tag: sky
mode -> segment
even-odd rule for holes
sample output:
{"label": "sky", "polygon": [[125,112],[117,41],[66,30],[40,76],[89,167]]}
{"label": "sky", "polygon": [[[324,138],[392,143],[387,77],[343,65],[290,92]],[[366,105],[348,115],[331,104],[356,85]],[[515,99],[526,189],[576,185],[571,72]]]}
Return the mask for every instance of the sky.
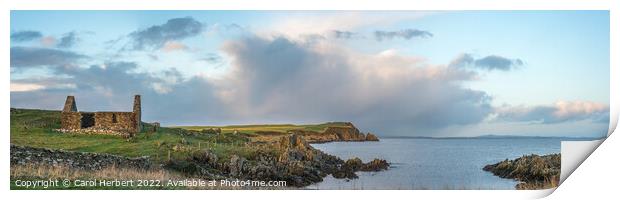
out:
{"label": "sky", "polygon": [[131,110],[133,94],[142,94],[143,120],[169,126],[182,125],[275,124],[284,123],[308,124],[335,121],[350,121],[363,131],[383,136],[430,136],[441,137],[495,135],[602,137],[607,134],[609,119],[609,11],[603,11],[254,11],[11,11],[10,53],[11,107],[61,110],[67,95],[74,95],[79,111]]}

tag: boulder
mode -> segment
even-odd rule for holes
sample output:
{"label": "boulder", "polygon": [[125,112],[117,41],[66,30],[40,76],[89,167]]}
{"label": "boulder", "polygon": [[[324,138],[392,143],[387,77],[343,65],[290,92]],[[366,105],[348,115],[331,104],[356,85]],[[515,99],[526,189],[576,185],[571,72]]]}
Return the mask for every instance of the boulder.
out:
{"label": "boulder", "polygon": [[315,158],[317,153],[315,149],[308,144],[303,138],[304,137],[296,134],[292,134],[290,135],[284,136],[280,138],[279,147],[280,145],[280,155],[279,162],[296,161],[309,161]]}
{"label": "boulder", "polygon": [[340,170],[333,173],[332,176],[337,179],[344,179],[342,178],[351,179],[355,179],[359,177],[352,171],[342,170]]}
{"label": "boulder", "polygon": [[208,150],[206,152],[205,150],[204,157],[205,160],[210,166],[215,167],[216,167],[218,163],[218,156],[214,153]]}
{"label": "boulder", "polygon": [[359,170],[362,171],[376,171],[387,170],[389,166],[389,164],[386,160],[380,159],[375,159],[363,165],[362,165]]}
{"label": "boulder", "polygon": [[350,171],[359,171],[362,166],[364,165],[361,159],[356,157],[355,158],[347,160],[342,167],[343,168]]}
{"label": "boulder", "polygon": [[246,159],[238,156],[239,155],[234,155],[232,156],[231,156],[230,160],[227,165],[228,169],[230,175],[234,177],[238,177],[242,175],[243,175],[243,168],[246,161]]}
{"label": "boulder", "polygon": [[367,141],[379,141],[378,137],[375,135],[371,133],[367,133],[365,139]]}

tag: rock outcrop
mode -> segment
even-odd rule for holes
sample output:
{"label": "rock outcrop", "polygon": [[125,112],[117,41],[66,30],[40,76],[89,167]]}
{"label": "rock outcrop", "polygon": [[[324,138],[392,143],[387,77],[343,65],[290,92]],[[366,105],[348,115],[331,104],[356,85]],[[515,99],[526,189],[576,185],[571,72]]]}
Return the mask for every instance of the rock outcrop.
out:
{"label": "rock outcrop", "polygon": [[225,160],[220,159],[209,151],[196,154],[188,163],[183,163],[177,162],[168,164],[167,167],[191,174],[192,175],[207,178],[234,178],[254,180],[277,181],[286,181],[288,186],[301,187],[322,181],[324,177],[331,174],[336,178],[357,178],[356,171],[377,171],[387,169],[388,163],[384,160],[375,160],[365,164],[358,158],[351,159],[346,162],[339,158],[325,153],[310,146],[303,136],[294,134],[282,136],[275,146],[276,151],[265,152],[259,151],[252,158],[247,158],[237,155],[232,155],[229,159]]}
{"label": "rock outcrop", "polygon": [[499,177],[513,179],[523,182],[516,185],[516,189],[542,189],[556,187],[559,183],[559,179],[561,163],[561,158],[560,154],[553,154],[541,156],[532,154],[512,160],[505,160],[494,164],[486,165],[483,169],[484,171],[488,171]]}
{"label": "rock outcrop", "polygon": [[387,170],[389,167],[389,163],[385,160],[379,159],[375,159],[367,163],[363,163],[361,159],[356,157],[348,160],[337,170],[331,175],[336,178],[341,178],[354,179],[359,177],[354,172],[361,171],[367,171],[365,172],[374,171],[378,171]]}
{"label": "rock outcrop", "polygon": [[375,135],[371,133],[364,134],[350,122],[348,122],[343,124],[345,125],[331,126],[327,127],[323,132],[319,132],[306,130],[289,130],[288,133],[302,136],[310,143],[321,143],[339,141],[379,141],[379,138]]}
{"label": "rock outcrop", "polygon": [[368,141],[379,141],[378,137],[375,135],[371,133],[367,133],[366,138],[365,140]]}
{"label": "rock outcrop", "polygon": [[366,138],[364,134],[359,131],[356,127],[351,124],[350,125],[349,127],[329,127],[322,133],[325,134],[329,134],[336,135],[339,141],[365,141]]}
{"label": "rock outcrop", "polygon": [[361,166],[359,170],[362,171],[378,171],[387,170],[389,167],[389,163],[385,160],[379,159],[375,159]]}

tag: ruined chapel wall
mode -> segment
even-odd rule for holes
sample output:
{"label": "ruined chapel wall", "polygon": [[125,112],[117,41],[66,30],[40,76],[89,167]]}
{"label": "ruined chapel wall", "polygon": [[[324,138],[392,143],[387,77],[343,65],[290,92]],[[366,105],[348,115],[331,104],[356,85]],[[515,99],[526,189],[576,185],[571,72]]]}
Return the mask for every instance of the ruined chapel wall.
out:
{"label": "ruined chapel wall", "polygon": [[136,132],[140,132],[142,130],[141,111],[141,96],[139,95],[135,95],[134,98],[133,111],[135,120],[134,118]]}
{"label": "ruined chapel wall", "polygon": [[[115,130],[120,131],[135,132],[136,129],[135,114],[131,112],[95,112],[95,124],[94,128],[98,129],[102,129]],[[116,118],[116,120],[113,119]]]}
{"label": "ruined chapel wall", "polygon": [[64,129],[72,130],[75,129],[80,129],[81,127],[81,113],[77,112],[62,112],[61,115],[61,128]]}

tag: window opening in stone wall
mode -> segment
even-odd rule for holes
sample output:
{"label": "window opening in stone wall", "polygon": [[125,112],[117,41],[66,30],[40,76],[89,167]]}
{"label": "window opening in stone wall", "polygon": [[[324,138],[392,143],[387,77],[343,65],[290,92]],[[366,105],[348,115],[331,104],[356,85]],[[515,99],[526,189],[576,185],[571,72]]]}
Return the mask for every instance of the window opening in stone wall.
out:
{"label": "window opening in stone wall", "polygon": [[82,113],[81,116],[81,127],[79,128],[86,128],[94,126],[95,122],[94,113]]}
{"label": "window opening in stone wall", "polygon": [[117,123],[117,118],[116,114],[112,114],[112,123]]}

